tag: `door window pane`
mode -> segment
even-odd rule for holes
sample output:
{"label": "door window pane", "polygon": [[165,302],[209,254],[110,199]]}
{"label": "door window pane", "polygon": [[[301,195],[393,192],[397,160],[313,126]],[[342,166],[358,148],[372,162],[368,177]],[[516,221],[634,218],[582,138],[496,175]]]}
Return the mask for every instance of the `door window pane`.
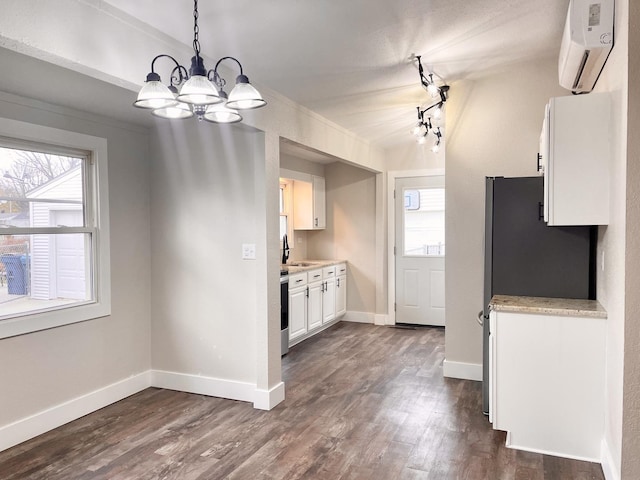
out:
{"label": "door window pane", "polygon": [[444,219],[445,213],[444,188],[426,188],[422,189],[404,190],[404,217],[403,221],[404,231],[404,256],[445,256],[445,226]]}

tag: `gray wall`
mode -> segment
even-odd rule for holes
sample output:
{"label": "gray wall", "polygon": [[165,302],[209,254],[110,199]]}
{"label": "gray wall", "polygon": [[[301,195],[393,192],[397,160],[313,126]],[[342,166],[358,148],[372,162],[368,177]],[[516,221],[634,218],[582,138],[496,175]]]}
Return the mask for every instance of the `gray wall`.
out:
{"label": "gray wall", "polygon": [[6,339],[0,340],[0,384],[2,388],[0,411],[0,427],[150,369],[149,337],[150,333],[150,310],[149,193],[148,138],[145,131],[133,126],[27,99],[0,94],[0,113],[7,118],[102,137],[108,139],[111,263],[112,316]]}
{"label": "gray wall", "polygon": [[256,384],[256,260],[242,260],[242,243],[258,243],[256,227],[258,206],[265,199],[255,197],[254,173],[258,161],[255,157],[258,134],[232,127],[224,128],[205,122],[162,124],[152,133],[151,152],[152,203],[151,240],[152,262],[152,364],[154,369]]}
{"label": "gray wall", "polygon": [[[627,226],[625,263],[626,267],[626,306],[624,365],[624,415],[622,435],[622,478],[640,478],[640,402],[640,297],[638,293],[640,289],[640,138],[637,134],[640,129],[640,93],[635,82],[627,82],[627,86],[634,85],[628,92],[627,157],[627,205],[626,222]],[[628,35],[628,79],[637,80],[640,76],[640,3],[625,0],[618,8],[627,3],[629,24]]]}
{"label": "gray wall", "polygon": [[447,247],[446,266],[446,361],[482,365],[482,330],[476,322],[477,311],[482,310],[483,276],[484,176],[536,176],[536,158],[545,105],[550,97],[569,94],[557,85],[557,56],[547,60],[520,64],[498,74],[474,80],[453,83],[447,105],[446,188],[446,243]]}
{"label": "gray wall", "polygon": [[343,259],[348,261],[347,298],[347,311],[376,313],[375,256],[376,240],[376,174],[368,171],[339,162],[335,162],[325,166],[327,217],[327,229],[320,231],[311,231],[307,233],[309,258],[330,259]]}

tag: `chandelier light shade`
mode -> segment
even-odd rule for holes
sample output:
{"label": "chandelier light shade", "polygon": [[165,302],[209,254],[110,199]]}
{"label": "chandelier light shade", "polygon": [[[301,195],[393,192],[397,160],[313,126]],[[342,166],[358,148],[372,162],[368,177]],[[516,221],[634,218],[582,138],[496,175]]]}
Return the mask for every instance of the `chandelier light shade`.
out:
{"label": "chandelier light shade", "polygon": [[250,84],[248,78],[244,75],[239,75],[236,80],[236,85],[230,93],[227,102],[228,107],[240,109],[252,109],[261,107],[267,104],[266,103],[258,91]]}
{"label": "chandelier light shade", "polygon": [[[200,120],[205,120],[217,123],[234,123],[243,120],[237,110],[260,108],[266,104],[260,93],[250,84],[241,64],[236,58],[228,56],[220,58],[212,70],[206,70],[200,52],[198,18],[198,0],[194,0],[194,33],[193,46],[195,55],[192,57],[189,71],[170,55],[160,54],[152,60],[150,72],[133,105],[138,108],[149,109],[154,116],[169,119],[185,119],[195,116]],[[236,85],[228,97],[223,89],[227,82],[218,73],[219,64],[225,60],[234,60],[238,66],[241,74],[236,78]],[[174,66],[170,73],[170,82],[168,86],[162,83],[160,75],[155,71],[155,62],[162,58],[166,58],[172,61]]]}
{"label": "chandelier light shade", "polygon": [[436,137],[431,149],[435,154],[440,150],[443,134],[439,126],[434,126],[432,122],[432,117],[436,124],[442,117],[445,104],[448,98],[448,94],[450,87],[447,85],[437,85],[433,78],[433,74],[425,75],[420,56],[416,56],[421,84],[432,98],[437,99],[437,101],[424,109],[419,106],[417,107],[418,117],[418,121],[411,131],[416,137],[418,144],[425,144],[430,133]]}
{"label": "chandelier light shade", "polygon": [[176,105],[159,108],[151,110],[152,115],[167,119],[184,119],[193,117],[194,113],[188,104],[179,101]]}
{"label": "chandelier light shade", "polygon": [[173,94],[168,87],[163,84],[158,80],[149,80],[150,73],[144,86],[140,91],[134,106],[141,108],[153,109],[169,107],[177,104],[178,102]]}
{"label": "chandelier light shade", "polygon": [[236,123],[241,121],[242,117],[236,109],[229,108],[227,100],[226,102],[227,95],[222,89],[219,93],[220,97],[223,101],[217,104],[211,105],[207,108],[204,114],[204,120],[206,120],[215,123]]}
{"label": "chandelier light shade", "polygon": [[193,75],[184,83],[177,98],[179,101],[194,105],[209,105],[219,103],[222,101],[213,83],[204,76],[198,75]]}

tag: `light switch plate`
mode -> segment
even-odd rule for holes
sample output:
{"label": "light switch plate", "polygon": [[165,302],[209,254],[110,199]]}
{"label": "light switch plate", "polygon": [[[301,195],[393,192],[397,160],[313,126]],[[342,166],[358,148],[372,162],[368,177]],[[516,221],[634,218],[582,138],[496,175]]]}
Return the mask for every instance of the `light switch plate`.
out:
{"label": "light switch plate", "polygon": [[254,244],[243,244],[242,247],[242,259],[256,259],[256,245]]}

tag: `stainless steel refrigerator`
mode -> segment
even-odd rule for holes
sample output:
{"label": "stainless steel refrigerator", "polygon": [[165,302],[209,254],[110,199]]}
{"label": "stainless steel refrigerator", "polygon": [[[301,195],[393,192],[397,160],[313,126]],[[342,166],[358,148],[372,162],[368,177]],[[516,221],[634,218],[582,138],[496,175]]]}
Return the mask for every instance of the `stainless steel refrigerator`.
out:
{"label": "stainless steel refrigerator", "polygon": [[565,298],[595,299],[595,260],[597,237],[597,226],[548,227],[543,219],[543,177],[486,177],[486,185],[484,250],[485,254],[483,312],[483,412],[487,415],[489,406],[488,391],[489,372],[488,368],[489,302],[494,294],[509,295]]}

